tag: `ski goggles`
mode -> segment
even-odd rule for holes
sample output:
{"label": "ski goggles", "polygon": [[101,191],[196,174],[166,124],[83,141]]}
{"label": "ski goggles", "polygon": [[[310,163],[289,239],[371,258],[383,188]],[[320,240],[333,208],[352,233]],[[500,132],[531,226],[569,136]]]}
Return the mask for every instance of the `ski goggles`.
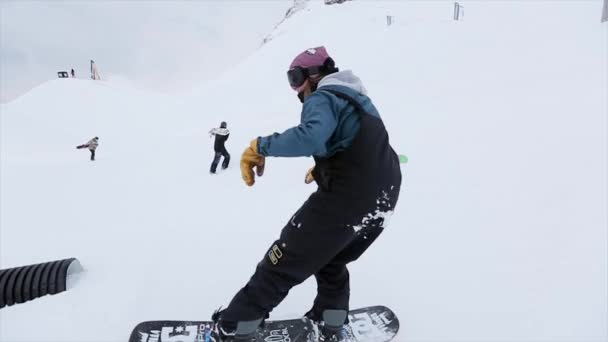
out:
{"label": "ski goggles", "polygon": [[315,66],[306,68],[300,67],[295,67],[287,71],[287,77],[290,85],[294,90],[300,87],[306,80],[309,76],[321,73],[325,67],[323,66]]}

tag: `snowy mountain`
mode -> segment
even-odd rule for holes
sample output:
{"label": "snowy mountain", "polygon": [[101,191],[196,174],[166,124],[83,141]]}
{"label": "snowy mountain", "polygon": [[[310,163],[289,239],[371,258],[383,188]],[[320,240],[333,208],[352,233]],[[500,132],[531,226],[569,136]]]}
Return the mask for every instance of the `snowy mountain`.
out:
{"label": "snowy mountain", "polygon": [[116,75],[130,80],[140,88],[167,93],[178,93],[199,83],[216,77],[257,48],[264,37],[294,0],[265,1],[147,1],[143,2],[81,1],[0,1],[0,84],[1,92],[0,103],[5,103],[23,94],[35,86],[56,77],[58,71],[74,69],[76,78],[89,79],[90,59],[95,61],[104,80],[110,75]]}
{"label": "snowy mountain", "polygon": [[[313,163],[312,158],[268,158],[265,173],[251,189],[243,184],[238,166],[239,156],[253,137],[280,132],[299,123],[300,104],[284,75],[294,55],[309,47],[325,45],[341,70],[353,70],[363,81],[387,126],[394,149],[410,158],[402,167],[404,183],[397,208],[387,229],[365,255],[351,266],[351,306],[383,304],[394,309],[403,325],[396,341],[607,341],[608,310],[607,151],[608,71],[607,28],[598,22],[601,2],[465,2],[466,20],[452,21],[453,2],[350,1],[329,6],[320,1],[311,1],[277,27],[267,43],[218,78],[179,95],[158,95],[119,80],[58,79],[44,84],[0,108],[0,269],[76,256],[85,269],[73,290],[0,310],[0,341],[125,341],[137,322],[156,319],[205,319],[245,284],[268,246],[315,187],[303,183],[305,172]],[[231,132],[227,147],[233,158],[230,168],[214,176],[208,174],[213,142],[206,133],[226,120]],[[294,289],[271,316],[276,319],[303,314],[310,307],[317,285],[310,279]],[[74,148],[94,136],[101,137],[95,163],[88,160],[88,153]],[[388,27],[386,16],[395,17]]]}

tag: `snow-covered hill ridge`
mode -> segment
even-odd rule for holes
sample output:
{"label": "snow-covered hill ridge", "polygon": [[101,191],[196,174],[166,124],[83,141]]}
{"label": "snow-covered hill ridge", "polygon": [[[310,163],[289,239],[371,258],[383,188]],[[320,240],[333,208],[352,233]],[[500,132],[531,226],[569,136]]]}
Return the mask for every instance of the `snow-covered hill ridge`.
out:
{"label": "snow-covered hill ridge", "polygon": [[[302,182],[311,158],[268,158],[265,174],[251,189],[243,185],[237,163],[242,151],[253,137],[279,132],[298,123],[300,106],[284,75],[292,57],[305,48],[324,44],[342,70],[351,69],[362,79],[388,128],[392,145],[411,160],[403,167],[404,183],[397,208],[384,234],[351,269],[351,306],[382,304],[392,307],[404,325],[396,341],[606,341],[607,310],[606,211],[607,72],[606,28],[599,25],[595,3],[466,3],[466,21],[451,21],[452,3],[356,1],[326,7],[319,0],[286,21],[275,38],[213,83],[205,84],[187,96],[161,96],[123,86],[111,81],[56,80],[0,108],[0,268],[76,256],[87,270],[75,289],[0,311],[0,341],[125,341],[136,322],[152,319],[205,319],[244,285],[268,246],[314,188]],[[206,131],[226,120],[232,133],[226,145],[233,159],[231,168],[215,176],[208,175],[212,143]],[[301,314],[310,308],[316,286],[309,280],[294,290],[271,315],[278,318]],[[73,148],[96,134],[101,138],[97,161],[89,163],[87,153]],[[386,15],[395,15],[395,25],[386,26]]]}

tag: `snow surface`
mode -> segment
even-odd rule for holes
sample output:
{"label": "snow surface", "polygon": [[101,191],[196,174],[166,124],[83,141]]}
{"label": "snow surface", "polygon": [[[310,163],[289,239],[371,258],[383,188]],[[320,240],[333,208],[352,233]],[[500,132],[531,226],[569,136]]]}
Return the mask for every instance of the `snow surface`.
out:
{"label": "snow surface", "polygon": [[[138,321],[158,319],[208,319],[214,309],[227,303],[246,282],[267,248],[315,186],[302,182],[312,158],[268,158],[265,175],[250,189],[241,182],[238,158],[251,138],[283,130],[298,123],[300,104],[286,83],[285,70],[295,54],[308,47],[325,44],[341,69],[351,69],[361,77],[387,125],[394,149],[408,156],[400,200],[385,233],[351,269],[351,306],[386,304],[395,310],[403,325],[396,341],[608,341],[607,161],[608,59],[606,26],[599,23],[601,2],[465,2],[466,20],[453,22],[451,2],[354,1],[328,7],[316,0],[278,26],[267,44],[219,78],[181,95],[164,96],[143,91],[122,82],[65,79],[48,82],[1,107],[0,268],[77,256],[85,270],[75,288],[0,311],[0,341],[125,341]],[[212,177],[208,172],[213,146],[206,132],[225,119],[232,134],[226,146],[233,156],[232,168]],[[310,308],[316,285],[310,279],[295,289],[271,315],[277,319],[301,314]],[[100,138],[97,161],[88,162],[88,152],[74,148],[97,134]],[[395,16],[395,25],[386,27],[386,15]]]}

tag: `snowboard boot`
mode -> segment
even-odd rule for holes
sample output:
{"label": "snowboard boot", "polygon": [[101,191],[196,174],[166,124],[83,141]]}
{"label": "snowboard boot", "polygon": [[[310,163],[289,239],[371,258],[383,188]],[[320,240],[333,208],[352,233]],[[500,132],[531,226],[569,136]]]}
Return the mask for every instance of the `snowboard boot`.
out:
{"label": "snowboard boot", "polygon": [[226,157],[225,156],[222,164],[221,167],[222,171],[223,170],[227,169],[229,165],[230,160],[230,156]]}
{"label": "snowboard boot", "polygon": [[344,333],[345,325],[348,321],[348,312],[345,310],[331,310],[333,309],[324,310],[321,315],[320,315],[313,310],[304,315],[318,324],[319,330],[319,341],[337,342],[344,341]]}
{"label": "snowboard boot", "polygon": [[251,321],[242,321],[236,322],[221,320],[221,312],[218,308],[211,317],[214,324],[213,330],[219,339],[217,342],[250,342],[255,341],[257,330],[264,319],[260,319]]}

